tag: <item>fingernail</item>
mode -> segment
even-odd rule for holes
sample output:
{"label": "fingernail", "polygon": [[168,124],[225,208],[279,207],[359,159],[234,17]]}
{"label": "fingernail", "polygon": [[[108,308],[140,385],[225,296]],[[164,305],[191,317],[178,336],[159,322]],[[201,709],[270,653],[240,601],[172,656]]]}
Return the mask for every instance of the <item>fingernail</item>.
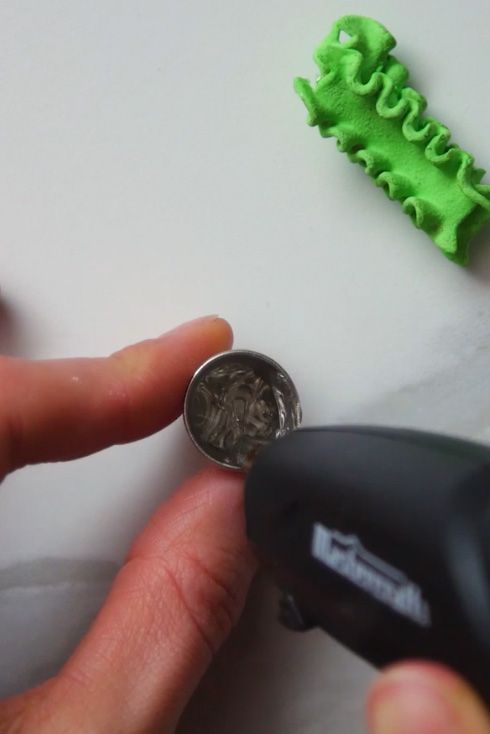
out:
{"label": "fingernail", "polygon": [[213,314],[197,318],[193,320],[185,322],[179,325],[171,330],[160,335],[162,337],[167,335],[170,333],[174,334],[178,332],[182,332],[208,322],[212,323],[213,322],[223,320],[217,315]]}
{"label": "fingernail", "polygon": [[461,727],[456,712],[451,705],[436,688],[418,683],[397,681],[398,682],[387,682],[377,692],[371,702],[368,714],[368,718],[372,734],[466,734],[466,730]]}

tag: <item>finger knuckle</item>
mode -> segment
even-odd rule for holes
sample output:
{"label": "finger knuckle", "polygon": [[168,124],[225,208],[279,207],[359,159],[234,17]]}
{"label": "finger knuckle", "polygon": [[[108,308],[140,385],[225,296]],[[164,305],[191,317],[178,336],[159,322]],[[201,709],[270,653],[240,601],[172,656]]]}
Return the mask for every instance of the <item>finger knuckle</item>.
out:
{"label": "finger knuckle", "polygon": [[206,630],[214,653],[235,624],[239,611],[240,603],[234,571],[230,568],[224,569],[224,564],[220,564],[220,571],[213,569],[195,553],[188,551],[179,556],[175,577],[180,584],[181,594],[190,612],[200,623],[201,629]]}
{"label": "finger knuckle", "polygon": [[[179,552],[170,558],[154,557],[133,557],[127,563],[133,566],[131,576],[136,579],[131,592],[131,604],[147,610],[146,614],[152,613],[151,627],[160,631],[154,633],[155,637],[162,633],[169,635],[176,628],[182,628],[183,623],[192,629],[192,633],[200,648],[205,650],[207,655],[213,656],[234,625],[240,612],[241,600],[235,571],[219,572],[214,571],[193,552]],[[162,596],[163,587],[168,593]],[[135,562],[139,566],[135,570]]]}
{"label": "finger knuckle", "polygon": [[117,352],[109,357],[111,368],[109,372],[111,378],[106,390],[106,399],[105,403],[108,414],[114,418],[112,424],[117,426],[118,436],[115,443],[126,443],[133,437],[134,431],[134,408],[132,396],[134,391],[132,387],[134,380],[129,374],[125,366],[124,352]]}

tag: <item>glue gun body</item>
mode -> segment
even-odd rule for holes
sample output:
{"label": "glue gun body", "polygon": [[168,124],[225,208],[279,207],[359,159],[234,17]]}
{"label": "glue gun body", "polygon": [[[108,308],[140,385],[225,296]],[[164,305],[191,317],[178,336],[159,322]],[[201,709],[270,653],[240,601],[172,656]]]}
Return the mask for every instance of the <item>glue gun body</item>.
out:
{"label": "glue gun body", "polygon": [[283,593],[279,616],[285,625],[298,631],[318,626],[377,667],[408,658],[427,659],[449,665],[470,681],[490,704],[490,450],[484,446],[452,438],[413,431],[352,426],[298,430],[271,444],[259,454],[247,478],[245,494],[247,532],[260,558]]}

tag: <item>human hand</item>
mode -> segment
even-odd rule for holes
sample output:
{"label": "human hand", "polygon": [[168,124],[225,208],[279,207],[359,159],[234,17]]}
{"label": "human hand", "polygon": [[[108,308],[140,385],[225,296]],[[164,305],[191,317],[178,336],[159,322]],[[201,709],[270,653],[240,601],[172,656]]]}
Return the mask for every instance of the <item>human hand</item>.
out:
{"label": "human hand", "polygon": [[[242,505],[242,482],[236,475],[209,469],[188,482],[158,510],[133,545],[92,628],[57,676],[36,688],[0,703],[0,734],[143,734],[172,732],[197,683],[239,615],[255,565],[245,539]],[[32,363],[0,357],[0,383],[4,389],[0,409],[0,478],[26,464],[75,458],[149,435],[178,417],[185,389],[195,369],[209,356],[231,345],[231,332],[226,322],[213,317],[189,323],[158,339],[140,343],[106,358]],[[397,665],[380,676],[368,699],[368,722],[371,734],[490,734],[490,722],[484,707],[462,680],[442,667],[419,662]]]}
{"label": "human hand", "polygon": [[367,708],[367,717],[371,734],[490,734],[490,719],[482,703],[464,681],[447,669],[438,665],[416,661],[396,665],[388,669],[380,676],[370,692]]}
{"label": "human hand", "polygon": [[[210,468],[184,484],[174,496],[158,509],[129,552],[104,605],[88,633],[58,675],[38,687],[0,703],[0,734],[162,734],[172,732],[193,690],[241,612],[245,595],[254,571],[254,561],[246,542],[242,504],[242,480],[236,475]],[[15,469],[31,463],[72,459],[149,435],[175,419],[181,410],[185,389],[195,369],[211,355],[231,346],[231,330],[225,321],[211,317],[184,325],[158,339],[142,342],[103,359],[77,359],[32,362],[0,357],[0,382],[3,391],[0,407],[0,479]]]}

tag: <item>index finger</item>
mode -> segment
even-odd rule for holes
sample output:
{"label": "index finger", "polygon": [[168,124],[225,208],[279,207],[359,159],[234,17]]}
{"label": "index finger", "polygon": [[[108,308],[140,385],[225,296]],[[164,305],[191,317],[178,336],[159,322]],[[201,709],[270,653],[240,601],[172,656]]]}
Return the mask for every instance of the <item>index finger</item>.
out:
{"label": "index finger", "polygon": [[115,444],[125,443],[147,436],[163,427],[176,418],[181,411],[185,390],[196,368],[211,355],[230,347],[233,334],[227,322],[217,317],[207,317],[183,325],[159,338],[144,341],[126,348],[106,358],[57,360],[32,362],[4,357],[0,361],[0,477],[25,464],[78,458]]}

